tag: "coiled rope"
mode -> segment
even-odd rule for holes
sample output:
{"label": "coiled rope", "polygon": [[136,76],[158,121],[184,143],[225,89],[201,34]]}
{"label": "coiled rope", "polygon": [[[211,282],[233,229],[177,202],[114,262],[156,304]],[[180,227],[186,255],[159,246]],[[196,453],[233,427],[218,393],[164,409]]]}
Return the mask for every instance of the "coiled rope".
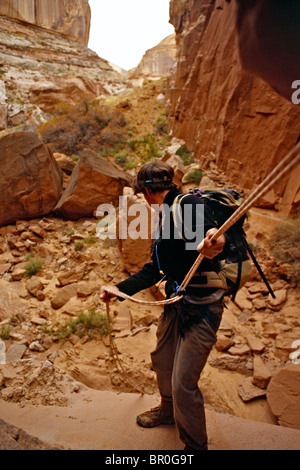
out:
{"label": "coiled rope", "polygon": [[[214,241],[222,235],[238,221],[254,204],[257,201],[269,191],[279,180],[283,178],[294,168],[300,163],[300,141],[281,161],[240,206],[214,234],[210,240]],[[109,286],[105,286],[104,290],[109,293],[120,298],[127,299],[133,302],[150,306],[155,306],[172,304],[177,302],[183,298],[183,294],[179,293],[185,289],[204,258],[204,256],[201,252],[182,282],[177,291],[177,295],[165,300],[159,301],[144,301],[125,294],[121,292],[116,288]],[[111,351],[117,367],[119,371],[127,382],[137,389],[141,394],[145,393],[136,384],[128,379],[118,357],[118,352],[109,329]],[[108,324],[110,325],[109,301],[106,302]]]}

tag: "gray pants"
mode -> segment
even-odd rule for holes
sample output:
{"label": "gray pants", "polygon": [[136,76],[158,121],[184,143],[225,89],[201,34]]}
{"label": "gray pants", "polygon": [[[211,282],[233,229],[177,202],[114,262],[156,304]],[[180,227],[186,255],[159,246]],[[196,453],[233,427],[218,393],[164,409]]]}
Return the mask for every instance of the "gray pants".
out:
{"label": "gray pants", "polygon": [[[223,309],[223,299],[210,305],[201,306],[185,305],[180,302],[166,306],[163,314],[159,320],[157,332],[157,343],[156,348],[151,355],[153,367],[157,375],[158,385],[162,397],[173,397],[174,417],[180,437],[184,444],[195,449],[203,449],[207,444],[207,439],[205,415],[203,396],[197,384],[212,347],[216,341],[216,333],[221,320]],[[190,326],[183,329],[184,324]]]}

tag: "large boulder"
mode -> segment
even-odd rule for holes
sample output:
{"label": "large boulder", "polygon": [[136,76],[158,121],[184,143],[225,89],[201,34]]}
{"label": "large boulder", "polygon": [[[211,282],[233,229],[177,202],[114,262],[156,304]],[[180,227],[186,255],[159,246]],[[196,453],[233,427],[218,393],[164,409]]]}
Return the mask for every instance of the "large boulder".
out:
{"label": "large boulder", "polygon": [[62,177],[61,172],[52,153],[39,135],[33,132],[18,132],[9,134],[0,139],[0,226],[14,222],[19,219],[29,219],[43,216],[51,212],[59,199],[62,191]]}
{"label": "large boulder", "polygon": [[153,242],[154,235],[152,232],[155,226],[155,214],[147,203],[143,195],[133,195],[133,191],[126,188],[123,201],[117,220],[117,231],[118,247],[121,254],[123,265],[123,269],[130,274],[133,274],[140,270],[151,258],[151,246]]}
{"label": "large boulder", "polygon": [[67,80],[65,76],[53,76],[53,75],[40,80],[30,87],[29,99],[31,104],[36,105],[45,113],[52,113],[59,104],[67,102],[68,104],[73,106],[77,105],[84,100],[91,100],[102,94],[106,94],[105,90],[102,84],[88,77],[69,76]]}
{"label": "large boulder", "polygon": [[300,363],[291,363],[279,369],[277,373],[272,378],[267,389],[267,399],[272,412],[278,419],[280,425],[298,429],[300,429]]}
{"label": "large boulder", "polygon": [[81,155],[80,160],[75,167],[65,190],[55,209],[56,213],[63,217],[75,220],[80,218],[93,216],[99,205],[107,203],[117,207],[119,203],[119,196],[122,195],[124,186],[129,184],[130,180],[124,171],[118,169],[95,152],[91,150],[85,150]]}

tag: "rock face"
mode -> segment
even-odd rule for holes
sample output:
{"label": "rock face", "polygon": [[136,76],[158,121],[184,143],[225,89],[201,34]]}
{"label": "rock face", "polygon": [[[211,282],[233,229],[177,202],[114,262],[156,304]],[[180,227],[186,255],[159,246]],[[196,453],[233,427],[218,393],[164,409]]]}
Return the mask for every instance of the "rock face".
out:
{"label": "rock face", "polygon": [[0,165],[1,169],[0,182],[0,226],[13,222],[19,219],[25,219],[39,217],[49,213],[55,206],[61,194],[62,186],[62,177],[58,166],[52,154],[39,135],[32,132],[17,132],[3,137],[0,141]]}
{"label": "rock face", "polygon": [[176,57],[177,49],[176,45],[175,34],[172,34],[163,40],[156,46],[146,51],[146,52],[138,66],[129,73],[129,78],[136,76],[143,76],[160,77],[168,74],[176,62]]}
{"label": "rock face", "polygon": [[300,364],[292,364],[287,365],[280,369],[278,371],[273,377],[270,382],[267,391],[267,399],[273,413],[279,419],[279,424],[285,426],[293,428],[300,429]]}
{"label": "rock face", "polygon": [[[203,169],[208,169],[210,164],[209,155],[214,154],[216,163],[230,181],[245,189],[251,190],[258,184],[296,143],[299,132],[297,124],[300,113],[299,107],[279,95],[263,80],[250,74],[242,68],[238,50],[234,3],[223,0],[211,0],[195,2],[191,0],[172,0],[170,9],[171,21],[175,27],[178,46],[177,69],[169,81],[168,92],[169,106],[168,113],[172,134],[176,137],[184,140],[200,162]],[[290,177],[281,182],[276,188],[277,197],[282,197],[289,186],[289,201],[284,205],[287,210],[292,207],[291,195],[299,191],[298,187],[292,192],[289,183]]]}
{"label": "rock face", "polygon": [[[291,2],[284,4],[281,2],[275,2],[271,0],[258,0],[254,3],[250,2],[246,4],[243,0],[237,0],[237,27],[239,35],[239,44],[240,54],[244,67],[261,77],[269,83],[281,94],[290,100],[293,91],[291,85],[299,75],[299,62],[294,58],[299,56],[300,50],[300,36],[298,27],[300,16],[300,8],[297,2]],[[293,88],[298,88],[299,84],[298,80]],[[298,102],[298,90],[295,97]]]}
{"label": "rock face", "polygon": [[0,15],[5,16],[25,22],[47,29],[57,31],[66,35],[74,38],[86,45],[88,44],[90,25],[91,13],[88,0],[2,0],[0,6]]}
{"label": "rock face", "polygon": [[[27,126],[26,128],[35,129],[45,120],[50,117],[44,113],[51,113],[58,104],[76,104],[85,100],[91,100],[101,95],[113,94],[126,87],[125,80],[105,61],[79,41],[63,34],[58,30],[38,28],[29,23],[18,22],[8,17],[0,16],[0,130],[17,126]],[[68,2],[61,1],[61,5]],[[50,3],[45,1],[45,5]]]}
{"label": "rock face", "polygon": [[122,195],[124,187],[129,181],[125,172],[119,170],[96,153],[90,150],[87,150],[82,153],[80,160],[74,169],[67,186],[55,209],[56,213],[66,218],[75,219],[92,216],[100,204],[107,203],[117,206],[119,201],[119,196]]}
{"label": "rock face", "polygon": [[[30,435],[23,430],[5,422],[1,418],[0,423],[0,450],[51,450],[51,448],[44,443],[39,439],[35,437]],[[57,449],[52,449],[53,450],[59,450]]]}

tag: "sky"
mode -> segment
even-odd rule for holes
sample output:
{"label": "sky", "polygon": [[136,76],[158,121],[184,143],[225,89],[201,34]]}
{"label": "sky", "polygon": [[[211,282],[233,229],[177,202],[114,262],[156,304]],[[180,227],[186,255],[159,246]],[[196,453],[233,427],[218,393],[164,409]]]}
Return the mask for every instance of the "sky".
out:
{"label": "sky", "polygon": [[90,37],[88,47],[98,54],[97,55],[122,68],[128,70],[138,65],[145,52],[155,46],[162,40],[174,32],[174,28],[169,22],[169,6],[170,0],[89,0],[92,15],[91,22]]}

